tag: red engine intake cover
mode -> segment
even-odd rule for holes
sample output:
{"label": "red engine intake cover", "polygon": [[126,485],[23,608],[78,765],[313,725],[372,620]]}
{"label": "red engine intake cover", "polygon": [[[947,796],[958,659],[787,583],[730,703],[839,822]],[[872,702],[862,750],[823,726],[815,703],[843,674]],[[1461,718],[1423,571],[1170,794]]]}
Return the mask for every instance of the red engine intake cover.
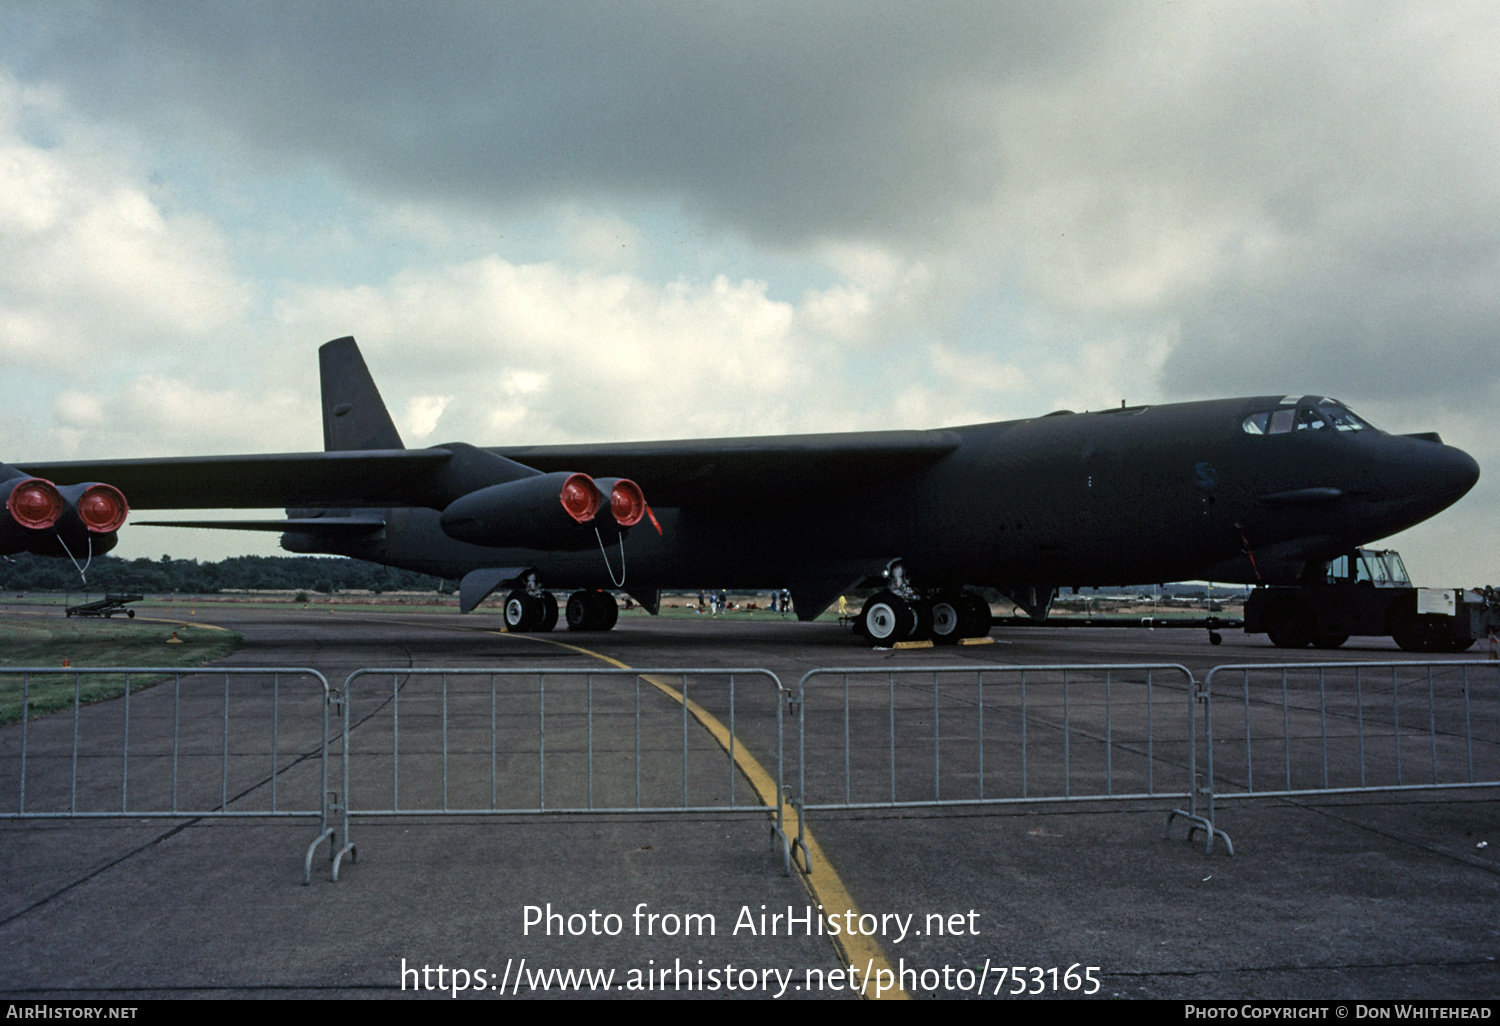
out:
{"label": "red engine intake cover", "polygon": [[89,531],[102,534],[115,532],[124,524],[129,508],[124,496],[119,490],[108,484],[97,483],[89,486],[78,501],[79,516]]}
{"label": "red engine intake cover", "polygon": [[6,502],[6,508],[17,524],[28,529],[42,530],[52,527],[64,512],[65,503],[57,489],[51,482],[44,479],[32,478],[18,483],[12,490]]}
{"label": "red engine intake cover", "polygon": [[619,479],[614,485],[611,491],[611,512],[617,524],[622,527],[630,527],[635,525],[645,516],[646,504],[642,490],[633,482],[627,479]]}
{"label": "red engine intake cover", "polygon": [[600,500],[598,491],[589,475],[576,473],[566,479],[560,491],[560,501],[566,513],[578,523],[582,524],[591,521],[598,510]]}

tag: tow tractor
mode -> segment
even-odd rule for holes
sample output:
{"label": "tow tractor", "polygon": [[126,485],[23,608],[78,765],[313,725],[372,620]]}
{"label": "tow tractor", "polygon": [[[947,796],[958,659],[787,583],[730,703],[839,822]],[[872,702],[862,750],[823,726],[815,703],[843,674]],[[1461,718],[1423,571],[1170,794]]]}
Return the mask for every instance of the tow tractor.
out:
{"label": "tow tractor", "polygon": [[1492,586],[1481,589],[1432,589],[1414,587],[1397,551],[1361,549],[1348,552],[1322,566],[1312,565],[1299,586],[1257,586],[1245,602],[1244,633],[1266,633],[1276,647],[1337,649],[1351,636],[1390,636],[1402,650],[1413,652],[1463,652],[1477,640],[1500,631],[1500,596]]}

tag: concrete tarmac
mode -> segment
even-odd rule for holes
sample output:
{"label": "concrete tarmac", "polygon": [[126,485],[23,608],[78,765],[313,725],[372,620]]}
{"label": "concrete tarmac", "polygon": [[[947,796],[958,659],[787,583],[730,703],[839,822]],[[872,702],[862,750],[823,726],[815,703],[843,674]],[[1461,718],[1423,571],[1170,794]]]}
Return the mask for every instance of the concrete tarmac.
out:
{"label": "concrete tarmac", "polygon": [[[847,970],[832,937],[802,925],[815,901],[798,873],[786,877],[762,816],[600,814],[500,818],[419,816],[355,820],[358,859],[331,882],[325,845],[304,888],[301,857],[317,830],[309,820],[0,820],[0,994],[11,999],[122,1000],[186,997],[434,997],[476,1000],[506,996],[845,998],[873,995],[877,981]],[[1482,790],[1259,799],[1221,804],[1217,822],[1234,840],[1234,856],[1164,829],[1171,800],[827,812],[808,817],[827,866],[878,930],[873,946],[911,997],[970,997],[974,987],[1014,999],[1019,966],[1027,997],[1217,999],[1493,999],[1500,995],[1496,791]],[[193,618],[242,632],[246,643],[223,666],[312,666],[336,685],[358,667],[603,667],[602,656],[631,667],[763,667],[789,688],[814,667],[1172,662],[1201,674],[1227,663],[1407,658],[1386,641],[1355,642],[1337,652],[1285,652],[1231,630],[1213,647],[1201,631],[996,629],[992,645],[900,652],[868,650],[839,625],[779,619],[654,619],[630,613],[608,634],[504,635],[494,614],[272,612],[200,606]],[[737,742],[774,768],[774,725],[764,701],[736,708]],[[19,725],[0,730],[0,808],[14,810]],[[600,984],[538,977],[552,970],[614,970],[606,991]],[[140,616],[182,618],[182,609],[140,607]],[[917,766],[928,754],[915,748],[897,756]]]}

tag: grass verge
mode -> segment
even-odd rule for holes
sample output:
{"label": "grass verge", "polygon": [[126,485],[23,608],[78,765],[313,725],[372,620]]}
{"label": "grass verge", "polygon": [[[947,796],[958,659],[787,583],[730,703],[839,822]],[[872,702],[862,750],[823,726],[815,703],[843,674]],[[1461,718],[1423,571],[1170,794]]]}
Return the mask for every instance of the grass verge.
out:
{"label": "grass verge", "polygon": [[[65,658],[73,667],[150,666],[194,668],[228,655],[242,643],[240,634],[211,627],[115,620],[67,620],[49,617],[12,616],[0,618],[0,671],[15,667],[62,666]],[[31,674],[29,682],[29,712],[32,719],[73,705],[76,677],[79,702],[87,704],[121,696],[125,687],[123,674],[82,674],[61,670],[55,674]],[[23,676],[0,672],[0,725],[20,722],[23,704]],[[166,679],[164,674],[130,676],[131,691],[138,691]],[[181,644],[168,643],[174,631]]]}

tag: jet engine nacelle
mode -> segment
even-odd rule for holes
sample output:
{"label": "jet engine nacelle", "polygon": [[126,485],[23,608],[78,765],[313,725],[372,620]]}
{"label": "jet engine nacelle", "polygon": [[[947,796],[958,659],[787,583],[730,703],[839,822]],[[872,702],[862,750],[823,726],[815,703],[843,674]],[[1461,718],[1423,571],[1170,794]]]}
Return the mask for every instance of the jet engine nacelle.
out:
{"label": "jet engine nacelle", "polygon": [[593,481],[600,495],[608,498],[594,518],[594,524],[604,530],[627,529],[636,525],[646,514],[647,505],[642,490],[632,480],[619,478],[600,478]]}
{"label": "jet engine nacelle", "polygon": [[3,502],[3,512],[0,516],[0,555],[24,551],[51,557],[81,559],[107,552],[116,545],[118,530],[125,521],[129,508],[123,494],[111,485],[99,483],[58,486],[45,479],[18,475],[0,482],[0,498]]}
{"label": "jet engine nacelle", "polygon": [[458,498],[443,510],[439,521],[445,533],[456,540],[492,547],[515,547],[542,550],[581,550],[618,537],[645,516],[646,504],[640,488],[628,479],[593,479],[582,473],[559,472],[528,477],[480,489]]}

